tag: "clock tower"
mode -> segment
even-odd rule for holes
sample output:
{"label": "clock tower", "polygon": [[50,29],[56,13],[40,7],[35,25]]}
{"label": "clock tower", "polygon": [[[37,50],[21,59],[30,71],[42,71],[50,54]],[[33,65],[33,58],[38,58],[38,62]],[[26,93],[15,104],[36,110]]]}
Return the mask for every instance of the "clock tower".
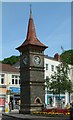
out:
{"label": "clock tower", "polygon": [[29,114],[33,112],[33,111],[40,110],[41,110],[41,108],[45,101],[45,92],[44,75],[44,50],[48,47],[46,46],[37,39],[39,38],[37,38],[35,29],[33,20],[32,15],[32,11],[30,6],[30,16],[28,24],[28,29],[26,39],[23,43],[22,45],[15,49],[19,50],[20,54],[20,75],[21,87],[20,85],[21,89],[20,98],[21,98],[20,113],[26,114],[25,113]]}

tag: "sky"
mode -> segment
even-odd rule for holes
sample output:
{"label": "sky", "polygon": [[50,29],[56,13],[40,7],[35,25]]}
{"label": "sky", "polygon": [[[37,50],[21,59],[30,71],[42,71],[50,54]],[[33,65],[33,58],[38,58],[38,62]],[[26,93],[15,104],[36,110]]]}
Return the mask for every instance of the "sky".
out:
{"label": "sky", "polygon": [[28,25],[30,9],[30,3],[31,3],[32,7],[32,14],[36,31],[37,37],[41,42],[48,46],[49,47],[45,50],[45,54],[49,56],[53,57],[55,53],[57,53],[61,54],[62,52],[61,46],[63,46],[64,50],[68,50],[71,49],[71,3],[69,2],[4,2],[2,4],[2,44],[0,44],[0,49],[2,49],[2,55],[0,55],[0,60],[1,60],[5,58],[9,57],[13,55],[20,55],[20,53],[14,48],[16,48],[21,45],[26,38]]}

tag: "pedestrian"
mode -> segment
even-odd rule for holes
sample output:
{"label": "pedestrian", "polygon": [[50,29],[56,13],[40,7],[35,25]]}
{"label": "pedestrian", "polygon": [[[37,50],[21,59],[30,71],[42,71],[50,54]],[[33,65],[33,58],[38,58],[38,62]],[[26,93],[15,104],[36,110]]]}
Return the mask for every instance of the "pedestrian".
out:
{"label": "pedestrian", "polygon": [[50,107],[52,107],[52,103],[53,101],[51,96],[49,99]]}
{"label": "pedestrian", "polygon": [[12,107],[11,100],[9,103],[9,111],[11,112]]}
{"label": "pedestrian", "polygon": [[19,109],[20,111],[20,106],[21,102],[19,99]]}

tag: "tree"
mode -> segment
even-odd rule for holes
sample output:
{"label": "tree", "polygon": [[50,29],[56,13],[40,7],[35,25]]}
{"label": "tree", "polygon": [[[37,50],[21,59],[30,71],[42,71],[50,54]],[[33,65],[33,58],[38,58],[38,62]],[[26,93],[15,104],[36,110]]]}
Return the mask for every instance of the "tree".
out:
{"label": "tree", "polygon": [[[65,51],[60,55],[61,57],[61,58],[65,63],[73,65],[73,50],[72,49],[70,50]],[[67,59],[66,60],[66,58],[67,58]]]}
{"label": "tree", "polygon": [[[59,101],[60,99],[60,95],[61,93],[65,93],[65,91],[69,92],[70,94],[72,91],[72,83],[68,76],[69,68],[68,64],[64,62],[62,62],[57,66],[57,70],[53,73],[49,79],[49,80],[50,81],[46,80],[47,88],[48,86],[49,90],[51,90],[53,94],[58,94],[59,96]],[[49,83],[48,84],[48,82],[49,82]],[[60,107],[60,106],[59,105],[59,107]]]}
{"label": "tree", "polygon": [[72,83],[68,76],[69,68],[67,63],[63,63],[63,62],[60,64],[59,65],[57,68],[57,71],[52,75],[51,76],[52,84],[54,79],[55,82],[56,83],[54,83],[57,89],[57,91],[60,97],[60,93],[66,92],[64,91],[67,90],[69,92],[73,91],[72,90]]}
{"label": "tree", "polygon": [[8,58],[4,58],[6,59],[2,60],[2,63],[7,64],[13,65],[14,64],[18,61],[19,61],[19,56],[12,56]]}

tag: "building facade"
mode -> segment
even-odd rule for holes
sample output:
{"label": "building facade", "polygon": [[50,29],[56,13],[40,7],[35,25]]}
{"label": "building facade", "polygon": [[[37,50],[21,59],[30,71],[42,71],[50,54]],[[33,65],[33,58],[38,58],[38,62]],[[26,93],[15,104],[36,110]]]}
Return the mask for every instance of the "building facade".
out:
{"label": "building facade", "polygon": [[[45,79],[50,78],[51,75],[57,70],[57,66],[59,65],[61,61],[60,62],[60,57],[57,53],[58,57],[56,59],[55,55],[54,58],[46,56],[45,57],[44,62],[45,72],[44,77]],[[45,91],[45,101],[46,105],[49,105],[50,103],[50,98],[52,98],[53,102],[53,106],[57,106],[58,101],[59,97],[59,95],[58,94],[52,95],[54,94],[50,92],[47,88],[46,86]],[[69,97],[69,93],[67,92],[64,93],[66,94],[60,94],[61,102],[65,104],[62,105],[65,106],[71,102],[73,102],[73,94],[70,94],[70,99]],[[69,70],[70,68],[68,75],[70,80],[73,81],[73,66],[69,65]]]}
{"label": "building facade", "polygon": [[1,64],[0,62],[0,111],[4,111],[5,107],[5,103],[7,100],[8,105],[11,100],[12,105],[12,109],[14,109],[13,106],[16,108],[20,99],[20,80],[19,69],[18,69],[7,64]]}

